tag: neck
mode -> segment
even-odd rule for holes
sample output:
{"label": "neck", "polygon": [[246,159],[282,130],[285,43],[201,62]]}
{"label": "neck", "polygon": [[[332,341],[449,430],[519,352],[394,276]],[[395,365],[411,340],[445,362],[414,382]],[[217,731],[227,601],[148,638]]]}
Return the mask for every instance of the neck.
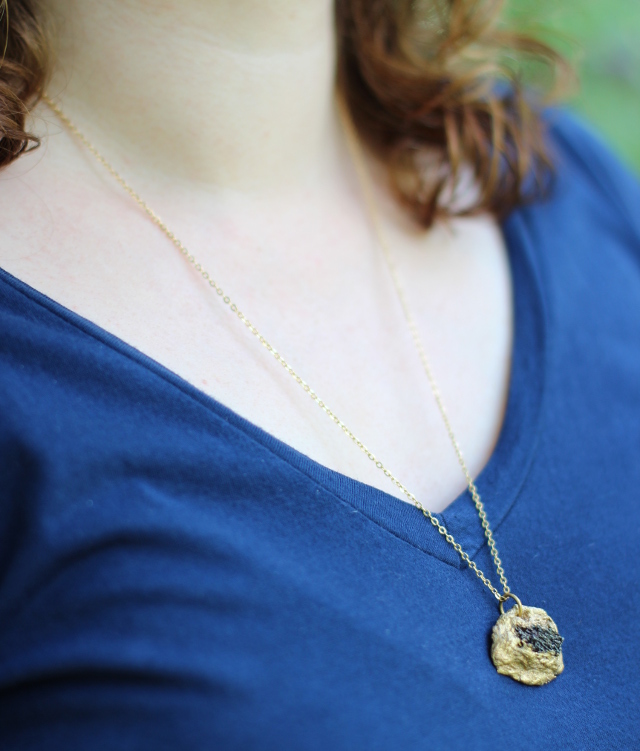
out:
{"label": "neck", "polygon": [[97,142],[111,145],[154,177],[204,184],[215,189],[254,192],[285,190],[316,179],[324,170],[335,144],[333,3],[329,0],[92,0],[49,0],[62,33],[58,34],[55,72],[49,92],[83,128],[86,122]]}

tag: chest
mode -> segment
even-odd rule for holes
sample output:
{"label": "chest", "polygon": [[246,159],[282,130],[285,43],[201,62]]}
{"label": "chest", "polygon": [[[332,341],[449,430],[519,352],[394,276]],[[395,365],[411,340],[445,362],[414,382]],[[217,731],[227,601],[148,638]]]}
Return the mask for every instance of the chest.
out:
{"label": "chest", "polygon": [[[205,269],[257,329],[333,411],[428,507],[439,511],[461,492],[466,484],[445,431],[385,263],[356,201],[268,218],[246,212],[235,217],[184,211],[164,204],[164,216]],[[341,473],[403,497],[316,405],[169,241],[126,196],[105,191],[103,186],[81,191],[45,178],[38,185],[38,200],[21,184],[8,200],[16,210],[3,229],[0,260],[5,270],[154,359],[183,379],[310,458]],[[499,433],[508,386],[512,323],[511,282],[505,244],[496,222],[487,217],[454,222],[426,233],[387,223],[400,278],[472,474],[476,474],[487,461]]]}
{"label": "chest", "polygon": [[[30,368],[3,368],[3,401],[14,398],[14,435],[2,439],[5,507],[0,533],[9,554],[3,578],[2,665],[8,719],[22,717],[26,682],[39,712],[58,710],[88,716],[110,701],[112,726],[141,738],[162,737],[187,715],[206,745],[257,745],[266,737],[273,747],[353,748],[364,742],[371,748],[445,747],[453,733],[460,747],[495,748],[495,713],[504,710],[505,722],[496,732],[522,739],[522,748],[548,737],[548,748],[582,748],[586,727],[606,728],[611,747],[632,748],[637,738],[634,704],[638,691],[637,620],[634,604],[638,515],[636,492],[640,470],[633,458],[639,430],[631,414],[618,418],[638,369],[601,394],[609,415],[603,422],[589,407],[591,393],[554,380],[537,419],[521,412],[535,390],[532,380],[522,381],[523,350],[516,351],[517,401],[507,420],[511,440],[502,442],[482,487],[492,488],[488,506],[511,587],[528,602],[549,609],[565,637],[566,672],[542,691],[524,687],[496,673],[488,655],[488,635],[497,615],[495,601],[416,510],[336,478],[266,445],[263,436],[212,408],[120,353],[31,309],[39,323],[22,342],[23,365],[34,359],[30,344],[45,325],[58,331],[58,360],[46,373]],[[450,512],[450,530],[491,579],[494,574],[475,511],[464,495]],[[85,677],[108,674],[119,681],[115,694],[110,681]],[[148,706],[133,722],[130,706]],[[620,648],[611,651],[612,630]]]}

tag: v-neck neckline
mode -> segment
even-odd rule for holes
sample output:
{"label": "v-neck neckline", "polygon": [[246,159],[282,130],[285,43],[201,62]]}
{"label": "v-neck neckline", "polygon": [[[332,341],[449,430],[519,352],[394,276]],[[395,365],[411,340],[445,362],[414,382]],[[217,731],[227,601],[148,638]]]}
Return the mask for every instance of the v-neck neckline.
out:
{"label": "v-neck neckline", "polygon": [[[546,308],[537,270],[521,212],[515,211],[502,225],[512,276],[514,330],[509,387],[506,409],[498,440],[489,460],[476,479],[492,529],[496,531],[517,499],[527,476],[535,451],[543,392],[546,331]],[[389,532],[424,552],[456,568],[465,566],[456,552],[413,505],[381,490],[322,465],[235,412],[125,341],[57,302],[0,268],[0,279],[77,328],[169,382],[326,490]],[[485,542],[478,515],[469,493],[466,489],[440,513],[434,514],[447,528],[464,550],[473,558]]]}

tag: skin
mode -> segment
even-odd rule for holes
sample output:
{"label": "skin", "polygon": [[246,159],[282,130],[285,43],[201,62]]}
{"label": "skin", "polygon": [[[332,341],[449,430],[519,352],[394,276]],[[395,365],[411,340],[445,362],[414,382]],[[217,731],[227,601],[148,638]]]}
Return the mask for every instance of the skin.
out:
{"label": "skin", "polygon": [[[257,326],[345,422],[433,512],[444,509],[465,488],[465,482],[445,432],[370,227],[336,113],[333,86],[335,56],[330,0],[47,0],[58,26],[56,69],[48,92],[178,235]],[[0,265],[10,273],[152,357],[206,393],[321,464],[406,500],[352,445],[221,304],[165,238],[43,105],[34,110],[32,127],[43,136],[43,148],[21,158],[0,175],[3,221],[0,230]],[[511,282],[503,237],[491,216],[457,220],[425,232],[411,222],[388,194],[383,169],[370,160],[376,194],[398,269],[472,474],[478,474],[492,453],[502,422],[507,392],[512,335]]]}

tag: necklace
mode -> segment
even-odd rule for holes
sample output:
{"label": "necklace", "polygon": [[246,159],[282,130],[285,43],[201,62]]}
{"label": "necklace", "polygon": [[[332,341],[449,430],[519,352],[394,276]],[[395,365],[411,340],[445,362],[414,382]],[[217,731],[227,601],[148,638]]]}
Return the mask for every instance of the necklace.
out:
{"label": "necklace", "polygon": [[[68,129],[89,151],[158,227],[237,318],[325,413],[413,504],[454,549],[499,602],[500,616],[493,628],[491,657],[498,672],[528,685],[542,685],[554,679],[564,668],[561,646],[563,641],[554,622],[543,609],[522,605],[520,600],[510,589],[480,495],[468,469],[445,408],[444,403],[397,273],[391,251],[385,237],[360,143],[351,120],[340,101],[339,111],[347,142],[356,170],[372,227],[390,273],[397,296],[419,357],[478,514],[502,588],[502,594],[458,543],[436,516],[426,509],[408,489],[327,405],[279,352],[266,339],[223,290],[183,243],[75,125],[56,103],[44,94],[44,101]],[[511,598],[515,606],[505,612],[504,605]]]}

